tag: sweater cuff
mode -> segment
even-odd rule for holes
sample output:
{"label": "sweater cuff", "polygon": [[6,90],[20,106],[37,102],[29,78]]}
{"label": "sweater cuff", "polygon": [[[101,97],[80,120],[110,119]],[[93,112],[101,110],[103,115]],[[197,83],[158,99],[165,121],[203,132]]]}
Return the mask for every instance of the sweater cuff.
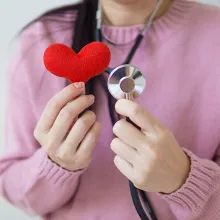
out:
{"label": "sweater cuff", "polygon": [[199,158],[191,152],[185,149],[183,149],[190,159],[191,163],[191,167],[189,175],[185,183],[181,188],[174,192],[170,194],[166,194],[158,193],[160,197],[161,197],[167,202],[170,204],[174,203],[179,205],[184,208],[191,210],[189,211],[194,211],[198,208],[201,208],[206,202],[206,201],[209,197],[208,195],[213,191],[215,186],[212,184],[214,179],[219,177],[216,176],[219,172],[219,166],[215,163],[211,161]]}
{"label": "sweater cuff", "polygon": [[42,148],[36,152],[32,161],[31,162],[32,167],[34,167],[35,171],[37,174],[38,178],[43,178],[50,182],[54,184],[63,185],[65,185],[76,180],[84,171],[84,169],[79,171],[69,171],[59,166],[48,158],[48,156]]}

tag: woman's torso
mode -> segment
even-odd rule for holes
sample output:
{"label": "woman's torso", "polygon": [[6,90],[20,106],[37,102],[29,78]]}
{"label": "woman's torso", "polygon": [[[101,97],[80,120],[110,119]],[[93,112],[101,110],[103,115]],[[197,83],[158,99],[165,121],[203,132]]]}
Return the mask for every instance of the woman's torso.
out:
{"label": "woman's torso", "polygon": [[[185,148],[189,149],[201,157],[205,158],[212,159],[219,142],[219,119],[220,113],[215,108],[220,106],[218,98],[220,92],[215,89],[219,82],[212,79],[218,72],[212,72],[210,77],[206,77],[209,67],[205,61],[207,58],[200,55],[200,51],[194,51],[192,54],[194,40],[187,42],[187,38],[191,35],[180,31],[164,35],[157,28],[157,32],[153,32],[146,36],[144,40],[133,59],[132,64],[138,67],[145,73],[147,80],[146,89],[140,98],[136,100],[147,110],[150,112],[174,133],[180,145]],[[138,220],[139,218],[132,203],[128,185],[128,180],[118,171],[113,162],[114,155],[110,148],[110,144],[113,137],[112,126],[108,110],[108,105],[105,92],[97,80],[95,87],[96,91],[96,102],[94,109],[97,115],[97,119],[102,125],[102,129],[100,137],[93,154],[93,160],[91,164],[81,177],[79,187],[73,199],[55,212],[46,216],[45,219],[49,220],[71,220],[75,219],[80,220],[91,220]],[[35,87],[36,91],[32,93],[36,98],[35,108],[36,120],[39,118],[48,100],[65,86],[65,79],[58,78],[44,71],[43,73],[39,73],[39,77],[41,84]],[[174,220],[176,219],[168,205],[158,195],[149,193],[148,195],[159,220]],[[117,38],[118,43],[123,42],[129,42],[131,35],[135,36],[138,32],[139,27],[121,28],[110,28],[106,27],[109,37]],[[115,46],[109,45],[112,53],[112,57],[111,66],[119,65],[123,62],[131,47],[131,43],[124,46]],[[47,38],[41,49],[41,56],[46,46],[56,42],[61,42],[71,46],[72,30],[69,29],[59,33],[54,34],[52,38]],[[220,68],[217,64],[217,59],[212,59],[212,65]],[[170,27],[164,26],[166,33]],[[208,135],[211,130],[213,135]]]}

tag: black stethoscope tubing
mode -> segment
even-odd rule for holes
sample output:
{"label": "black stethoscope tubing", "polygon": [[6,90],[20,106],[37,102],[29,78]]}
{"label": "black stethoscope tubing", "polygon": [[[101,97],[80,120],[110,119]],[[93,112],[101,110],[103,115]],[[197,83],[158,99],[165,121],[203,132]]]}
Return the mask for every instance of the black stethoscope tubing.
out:
{"label": "black stethoscope tubing", "polygon": [[[129,186],[132,199],[134,205],[139,216],[140,216],[141,220],[150,220],[145,212],[140,200],[139,194],[141,196],[146,209],[149,214],[151,218],[151,220],[157,220],[156,215],[155,215],[153,210],[147,197],[145,192],[142,190],[137,189],[131,181],[129,179]],[[124,62],[123,64],[129,64],[134,56],[143,38],[143,34],[139,34],[137,37],[135,42]],[[102,42],[102,34],[100,29],[96,28],[95,33],[95,40],[99,42]],[[112,70],[112,69],[108,67],[105,72],[109,74]],[[102,86],[105,88],[106,92],[107,90],[106,86]],[[111,117],[111,118],[114,117],[112,112]]]}

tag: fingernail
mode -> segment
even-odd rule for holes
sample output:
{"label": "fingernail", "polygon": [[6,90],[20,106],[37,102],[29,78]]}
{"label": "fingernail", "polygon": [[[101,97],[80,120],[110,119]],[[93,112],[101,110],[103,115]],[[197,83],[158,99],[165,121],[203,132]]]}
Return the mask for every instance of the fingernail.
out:
{"label": "fingernail", "polygon": [[75,84],[74,82],[74,86],[78,89],[80,89],[84,87],[84,82],[76,82]]}
{"label": "fingernail", "polygon": [[95,99],[95,97],[93,95],[89,95],[89,99],[92,101],[96,100]]}

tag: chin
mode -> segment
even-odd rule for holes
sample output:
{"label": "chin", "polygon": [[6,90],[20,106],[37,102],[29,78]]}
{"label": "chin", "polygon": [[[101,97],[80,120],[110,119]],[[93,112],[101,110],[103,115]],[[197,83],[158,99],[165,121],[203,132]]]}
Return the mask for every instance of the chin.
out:
{"label": "chin", "polygon": [[140,2],[145,3],[151,1],[156,1],[154,0],[111,0],[117,3],[127,5],[134,4]]}

